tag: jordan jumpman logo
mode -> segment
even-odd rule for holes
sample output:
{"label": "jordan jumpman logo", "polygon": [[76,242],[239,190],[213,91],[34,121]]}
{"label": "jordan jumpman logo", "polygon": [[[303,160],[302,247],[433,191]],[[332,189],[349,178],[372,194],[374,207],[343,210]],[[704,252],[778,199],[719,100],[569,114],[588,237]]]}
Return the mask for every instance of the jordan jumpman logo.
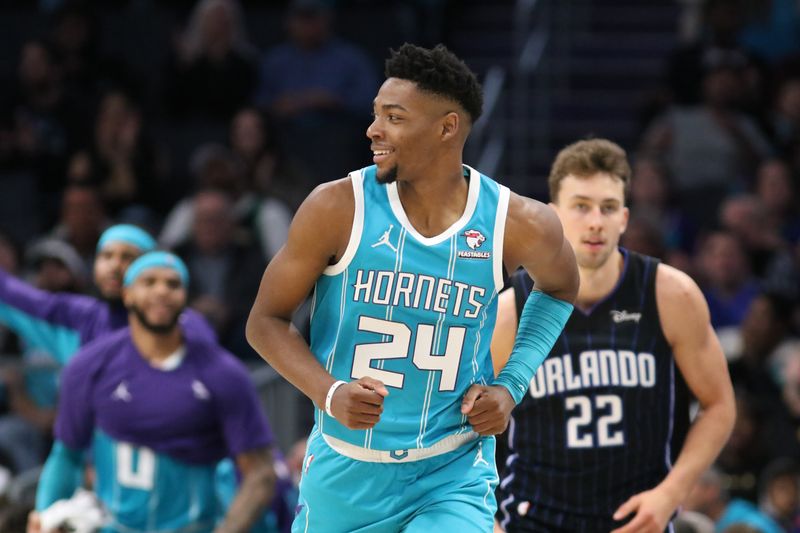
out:
{"label": "jordan jumpman logo", "polygon": [[393,224],[390,224],[389,228],[385,231],[380,239],[376,243],[372,244],[373,248],[377,247],[381,245],[386,245],[397,254],[397,249],[390,241],[390,234],[393,228]]}

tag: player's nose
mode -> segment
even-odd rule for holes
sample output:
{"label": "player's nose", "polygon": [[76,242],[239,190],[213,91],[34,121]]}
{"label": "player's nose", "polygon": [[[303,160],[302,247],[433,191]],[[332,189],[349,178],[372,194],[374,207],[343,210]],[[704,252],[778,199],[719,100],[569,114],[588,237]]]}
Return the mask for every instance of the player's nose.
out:
{"label": "player's nose", "polygon": [[375,118],[368,127],[366,131],[366,136],[372,140],[380,138],[382,136],[382,132],[377,122],[377,118]]}
{"label": "player's nose", "polygon": [[598,228],[602,226],[602,214],[599,207],[594,207],[590,212],[587,217],[590,228]]}

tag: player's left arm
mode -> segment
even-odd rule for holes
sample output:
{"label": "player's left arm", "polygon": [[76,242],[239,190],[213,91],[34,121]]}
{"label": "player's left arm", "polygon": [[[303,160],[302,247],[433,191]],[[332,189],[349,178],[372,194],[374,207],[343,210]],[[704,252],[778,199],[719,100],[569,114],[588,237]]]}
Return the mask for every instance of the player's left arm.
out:
{"label": "player's left arm", "polygon": [[659,485],[650,490],[633,496],[616,511],[614,518],[619,520],[635,512],[634,519],[612,533],[627,533],[645,531],[663,531],[673,512],[683,501],[702,473],[708,469],[715,460],[730,435],[735,419],[735,407],[734,396],[725,357],[712,327],[707,304],[699,288],[689,276],[670,266],[659,264],[656,281],[656,295],[662,330],[672,349],[677,366],[700,405],[701,411],[691,426],[682,449],[671,471]]}
{"label": "player's left arm", "polygon": [[504,238],[503,257],[507,271],[512,272],[520,266],[524,267],[534,281],[536,289],[529,296],[520,319],[513,350],[492,386],[474,385],[468,390],[462,403],[462,413],[466,414],[474,430],[482,435],[498,434],[506,429],[512,408],[522,399],[536,370],[549,352],[571,313],[579,283],[576,260],[571,246],[564,236],[562,227],[555,212],[545,204],[512,193],[509,202]]}
{"label": "player's left arm", "polygon": [[271,503],[274,496],[277,477],[274,469],[271,451],[265,447],[241,453],[236,456],[235,460],[242,477],[237,493],[228,510],[222,523],[216,528],[215,533],[229,533],[249,531],[262,514],[267,506]]}
{"label": "player's left arm", "polygon": [[517,312],[515,288],[511,287],[501,292],[498,296],[498,304],[497,317],[492,337],[490,350],[492,358],[493,367],[495,376],[499,375],[508,360],[512,351],[516,336],[517,328]]}

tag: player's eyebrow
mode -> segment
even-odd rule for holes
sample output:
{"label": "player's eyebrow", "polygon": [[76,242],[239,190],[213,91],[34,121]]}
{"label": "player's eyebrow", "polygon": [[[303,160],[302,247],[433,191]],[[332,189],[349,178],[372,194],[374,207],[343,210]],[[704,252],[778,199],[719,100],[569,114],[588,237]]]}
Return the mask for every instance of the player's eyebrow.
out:
{"label": "player's eyebrow", "polygon": [[594,200],[592,197],[580,194],[574,194],[569,198],[572,200],[579,200],[590,201]]}
{"label": "player's eyebrow", "polygon": [[611,203],[615,204],[619,204],[621,202],[615,198],[602,198],[598,200],[592,197],[580,194],[574,194],[569,198],[573,200],[590,201],[599,201],[599,203],[609,204]]}
{"label": "player's eyebrow", "polygon": [[[399,104],[381,104],[381,109],[385,111],[390,110],[395,110],[408,111],[406,108]],[[376,107],[376,104],[374,102],[373,107]]]}

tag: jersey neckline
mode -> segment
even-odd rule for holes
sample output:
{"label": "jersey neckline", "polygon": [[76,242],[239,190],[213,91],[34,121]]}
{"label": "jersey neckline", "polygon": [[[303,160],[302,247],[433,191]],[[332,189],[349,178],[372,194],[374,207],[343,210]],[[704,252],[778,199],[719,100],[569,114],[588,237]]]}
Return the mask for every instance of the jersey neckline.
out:
{"label": "jersey neckline", "polygon": [[387,195],[393,213],[400,223],[417,241],[426,246],[431,246],[439,244],[452,236],[460,229],[465,226],[472,217],[475,211],[477,205],[480,188],[481,175],[475,170],[467,165],[463,165],[464,169],[469,171],[469,184],[467,202],[462,216],[449,227],[440,234],[430,237],[426,237],[420,234],[413,226],[410,222],[404,210],[400,200],[396,181],[387,185]]}
{"label": "jersey neckline", "polygon": [[628,250],[620,246],[617,248],[623,256],[623,267],[619,277],[613,289],[601,299],[599,300],[585,311],[576,306],[573,308],[585,317],[590,317],[594,312],[594,311],[607,302],[617,293],[622,284],[627,272],[629,261],[629,255]]}

